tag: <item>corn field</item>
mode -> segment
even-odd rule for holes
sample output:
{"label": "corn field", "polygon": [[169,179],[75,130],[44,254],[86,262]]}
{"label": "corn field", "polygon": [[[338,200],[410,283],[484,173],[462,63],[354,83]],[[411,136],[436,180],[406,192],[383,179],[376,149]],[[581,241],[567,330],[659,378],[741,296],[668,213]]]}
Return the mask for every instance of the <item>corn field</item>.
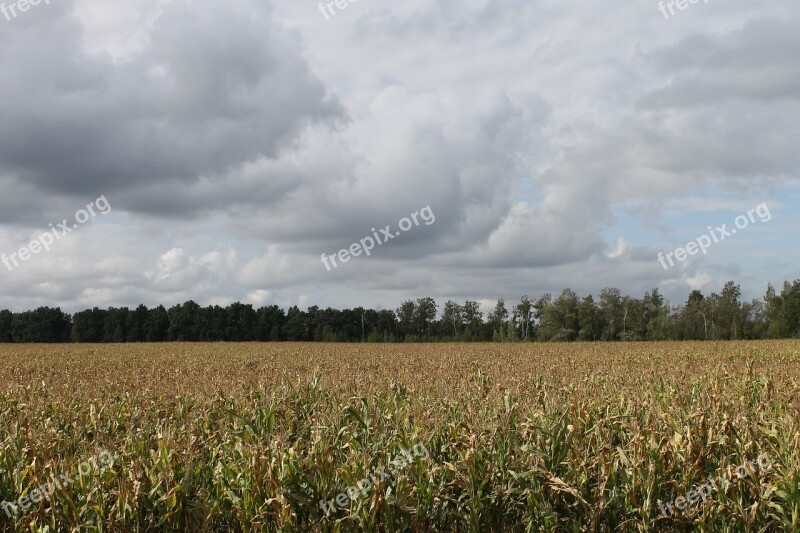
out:
{"label": "corn field", "polygon": [[[544,531],[800,531],[800,343],[793,341],[609,344],[409,344],[405,345],[251,344],[8,345],[0,348],[0,496],[5,503],[0,518],[2,531],[371,531],[513,532]],[[771,471],[749,475],[672,515],[662,514],[658,502],[671,502],[708,480],[761,455],[771,459]],[[327,516],[320,503],[332,500],[418,442],[429,452]],[[31,491],[105,450],[114,457],[112,467],[87,473],[33,503]],[[22,510],[21,497],[32,503]]]}

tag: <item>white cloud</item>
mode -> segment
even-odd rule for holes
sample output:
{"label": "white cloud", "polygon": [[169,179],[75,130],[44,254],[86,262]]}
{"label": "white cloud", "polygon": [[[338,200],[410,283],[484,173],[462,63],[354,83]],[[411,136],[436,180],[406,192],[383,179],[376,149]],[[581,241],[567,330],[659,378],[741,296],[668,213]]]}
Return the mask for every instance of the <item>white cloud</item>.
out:
{"label": "white cloud", "polygon": [[[665,22],[655,4],[614,1],[578,7],[553,0],[521,3],[514,0],[360,1],[326,22],[314,3],[237,0],[223,4],[209,0],[134,0],[121,7],[93,0],[64,0],[6,25],[0,37],[0,98],[9,103],[0,114],[0,246],[10,253],[41,228],[102,193],[107,195],[116,216],[80,231],[0,282],[11,308],[56,302],[66,307],[171,303],[191,298],[201,303],[243,300],[259,304],[379,305],[394,309],[401,299],[430,295],[491,301],[571,287],[587,293],[612,284],[635,294],[659,285],[681,300],[691,288],[720,286],[727,276],[800,276],[791,266],[767,271],[753,261],[772,255],[788,238],[736,249],[664,273],[654,257],[675,245],[663,239],[684,215],[719,209],[749,210],[753,198],[774,199],[777,229],[799,199],[785,191],[797,183],[800,68],[795,58],[797,11],[793,0],[756,4],[741,0],[703,5]],[[330,273],[320,264],[319,255],[338,250],[428,204],[438,220]]]}

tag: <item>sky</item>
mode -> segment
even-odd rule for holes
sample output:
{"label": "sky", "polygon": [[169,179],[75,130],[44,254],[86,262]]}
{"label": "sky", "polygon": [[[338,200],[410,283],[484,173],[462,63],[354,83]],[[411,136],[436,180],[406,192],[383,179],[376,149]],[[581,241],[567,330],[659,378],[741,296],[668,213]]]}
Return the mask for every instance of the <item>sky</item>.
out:
{"label": "sky", "polygon": [[191,299],[203,305],[244,302],[256,305],[396,308],[403,300],[431,296],[438,301],[476,299],[487,309],[498,296],[513,301],[571,288],[583,296],[611,286],[637,297],[656,287],[676,306],[695,288],[707,294],[735,279],[747,299],[762,297],[768,284],[800,278],[796,232],[800,199],[800,4],[795,0],[604,1],[571,0],[361,0],[322,4],[308,0],[42,0],[36,5],[5,0],[0,16],[0,307],[19,311],[49,304],[71,312],[96,306],[172,305]]}

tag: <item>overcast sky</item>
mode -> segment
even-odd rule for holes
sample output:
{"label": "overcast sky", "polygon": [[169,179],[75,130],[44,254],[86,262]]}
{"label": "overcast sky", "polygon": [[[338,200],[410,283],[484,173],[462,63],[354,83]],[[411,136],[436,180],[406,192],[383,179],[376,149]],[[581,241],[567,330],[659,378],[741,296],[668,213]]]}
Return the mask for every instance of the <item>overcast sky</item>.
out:
{"label": "overcast sky", "polygon": [[[677,305],[694,288],[717,292],[728,278],[737,280],[748,298],[762,296],[768,281],[800,278],[797,209],[800,197],[800,5],[796,0],[712,0],[660,9],[658,1],[470,0],[358,0],[325,6],[310,0],[114,0],[50,0],[24,10],[7,0],[0,31],[0,253],[18,255],[0,268],[0,306],[17,310],[57,304],[69,312],[93,306],[172,305],[192,298],[202,305],[241,301],[255,304],[396,307],[404,299],[422,297],[489,300],[558,292],[567,286],[584,295],[612,285],[636,297],[657,286]],[[747,227],[665,270],[658,258],[726,223],[729,232],[750,211]],[[393,239],[330,270],[320,260],[389,226]],[[59,236],[47,250],[19,256],[19,250],[66,219],[73,231]],[[399,220],[429,206],[436,222],[421,222],[397,236]],[[102,196],[112,208],[74,225],[77,211]],[[766,202],[769,217],[751,211]]]}

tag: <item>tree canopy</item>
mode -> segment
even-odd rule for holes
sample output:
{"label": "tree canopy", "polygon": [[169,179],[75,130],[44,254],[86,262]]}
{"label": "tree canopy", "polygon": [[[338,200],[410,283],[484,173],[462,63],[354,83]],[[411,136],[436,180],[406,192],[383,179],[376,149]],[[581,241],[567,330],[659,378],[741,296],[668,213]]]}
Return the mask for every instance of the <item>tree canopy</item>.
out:
{"label": "tree canopy", "polygon": [[81,342],[91,343],[152,342],[178,341],[195,342],[305,341],[309,342],[536,341],[544,342],[567,341],[730,340],[800,337],[800,280],[785,283],[779,293],[770,283],[762,300],[742,302],[740,285],[732,281],[726,283],[719,294],[692,290],[685,303],[673,306],[654,288],[639,298],[623,295],[618,288],[604,288],[596,298],[592,295],[581,296],[567,287],[556,297],[546,293],[535,300],[524,294],[517,303],[507,303],[501,297],[485,317],[477,301],[468,300],[462,304],[449,299],[441,308],[431,296],[405,301],[395,310],[311,308],[303,310],[295,306],[285,310],[275,305],[257,308],[239,301],[224,307],[216,305],[202,307],[192,300],[170,307],[92,308],[69,315],[57,308],[41,307],[35,310],[16,313],[6,310],[0,311],[0,342],[30,343]]}

